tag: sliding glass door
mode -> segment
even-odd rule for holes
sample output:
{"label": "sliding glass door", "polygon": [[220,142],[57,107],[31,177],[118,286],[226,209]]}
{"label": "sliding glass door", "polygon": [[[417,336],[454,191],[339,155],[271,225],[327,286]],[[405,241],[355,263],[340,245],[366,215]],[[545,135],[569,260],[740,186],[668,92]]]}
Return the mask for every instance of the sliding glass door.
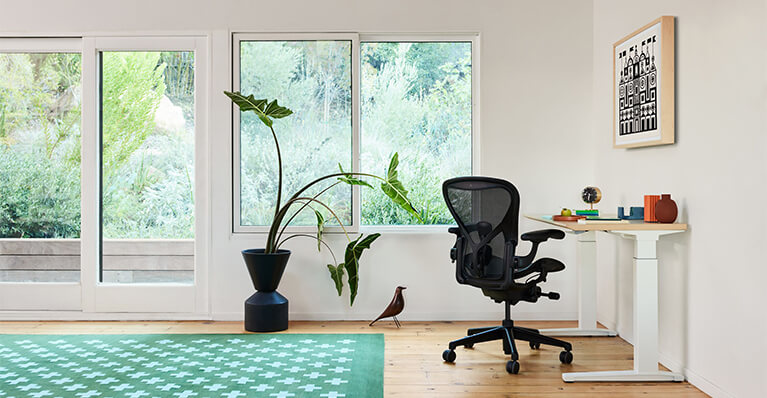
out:
{"label": "sliding glass door", "polygon": [[86,53],[94,58],[95,88],[95,139],[92,143],[97,149],[93,176],[97,182],[92,205],[88,210],[94,221],[92,232],[99,243],[90,248],[96,267],[89,275],[93,279],[92,310],[114,312],[198,312],[204,310],[203,274],[198,267],[201,257],[195,239],[202,227],[198,221],[200,178],[195,171],[201,151],[200,116],[203,111],[205,82],[202,72],[205,68],[204,41],[192,38],[106,38],[86,41]]}
{"label": "sliding glass door", "polygon": [[0,310],[51,310],[55,311],[205,313],[206,291],[205,245],[197,245],[196,236],[204,236],[206,189],[204,167],[207,51],[205,39],[190,37],[90,37],[86,38],[0,39]]}

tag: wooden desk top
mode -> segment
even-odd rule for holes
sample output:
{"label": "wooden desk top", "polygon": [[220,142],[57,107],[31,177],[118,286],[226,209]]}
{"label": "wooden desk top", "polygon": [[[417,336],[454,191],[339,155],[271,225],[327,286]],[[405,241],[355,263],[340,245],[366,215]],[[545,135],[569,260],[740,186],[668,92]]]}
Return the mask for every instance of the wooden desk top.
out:
{"label": "wooden desk top", "polygon": [[595,223],[583,224],[573,221],[553,221],[549,215],[533,214],[531,215],[524,215],[524,217],[533,220],[576,231],[638,231],[642,230],[667,231],[683,231],[688,229],[687,224],[679,223],[666,224],[662,223],[647,223],[641,220],[631,220],[627,223]]}

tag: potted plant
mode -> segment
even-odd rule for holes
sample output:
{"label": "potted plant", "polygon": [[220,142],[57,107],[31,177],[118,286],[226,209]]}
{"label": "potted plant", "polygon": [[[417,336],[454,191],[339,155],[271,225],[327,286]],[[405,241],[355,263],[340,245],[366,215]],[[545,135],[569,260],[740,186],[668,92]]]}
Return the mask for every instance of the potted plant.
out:
{"label": "potted plant", "polygon": [[[380,181],[380,189],[396,204],[421,221],[421,217],[407,197],[408,192],[398,177],[398,156],[396,152],[392,157],[385,177],[367,173],[344,171],[339,163],[339,172],[320,177],[302,187],[283,203],[282,198],[283,177],[282,160],[278,139],[273,126],[274,119],[281,119],[294,113],[289,109],[279,105],[276,100],[257,99],[252,95],[246,96],[238,92],[223,92],[244,112],[252,112],[270,129],[277,153],[278,171],[278,186],[275,208],[264,248],[242,250],[242,254],[256,291],[245,303],[245,330],[263,332],[285,330],[288,326],[288,300],[276,291],[290,255],[290,250],[280,248],[285,241],[297,237],[307,237],[315,239],[319,250],[324,246],[329,250],[335,263],[326,265],[339,296],[343,289],[343,278],[346,274],[350,292],[350,306],[354,303],[358,289],[360,257],[381,234],[375,233],[365,236],[361,234],[354,239],[344,230],[348,242],[342,262],[338,262],[333,251],[323,239],[325,217],[315,207],[324,208],[342,228],[343,224],[331,207],[321,201],[320,197],[331,188],[339,184],[374,188],[365,178]],[[301,234],[289,234],[284,236],[287,227],[296,216],[307,208],[314,211],[317,221],[317,235]],[[307,190],[321,182],[334,179],[334,183],[313,195],[306,194]]]}

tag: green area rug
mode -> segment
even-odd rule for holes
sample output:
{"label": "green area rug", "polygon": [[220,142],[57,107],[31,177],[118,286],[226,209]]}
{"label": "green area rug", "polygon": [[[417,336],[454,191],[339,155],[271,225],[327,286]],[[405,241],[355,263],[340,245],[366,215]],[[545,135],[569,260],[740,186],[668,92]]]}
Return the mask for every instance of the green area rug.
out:
{"label": "green area rug", "polygon": [[384,338],[382,334],[192,334],[158,335],[0,335],[0,397],[77,397],[81,398],[98,397],[225,397],[229,398],[246,397],[381,397],[383,393]]}

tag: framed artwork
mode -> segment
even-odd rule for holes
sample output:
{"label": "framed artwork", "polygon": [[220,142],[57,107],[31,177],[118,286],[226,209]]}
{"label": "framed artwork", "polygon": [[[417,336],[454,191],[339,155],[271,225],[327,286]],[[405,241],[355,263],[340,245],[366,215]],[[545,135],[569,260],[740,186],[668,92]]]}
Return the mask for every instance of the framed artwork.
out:
{"label": "framed artwork", "polygon": [[627,148],[671,144],[675,142],[675,109],[674,20],[674,16],[662,16],[633,32],[614,44],[613,48],[614,100],[613,147],[618,148]]}

